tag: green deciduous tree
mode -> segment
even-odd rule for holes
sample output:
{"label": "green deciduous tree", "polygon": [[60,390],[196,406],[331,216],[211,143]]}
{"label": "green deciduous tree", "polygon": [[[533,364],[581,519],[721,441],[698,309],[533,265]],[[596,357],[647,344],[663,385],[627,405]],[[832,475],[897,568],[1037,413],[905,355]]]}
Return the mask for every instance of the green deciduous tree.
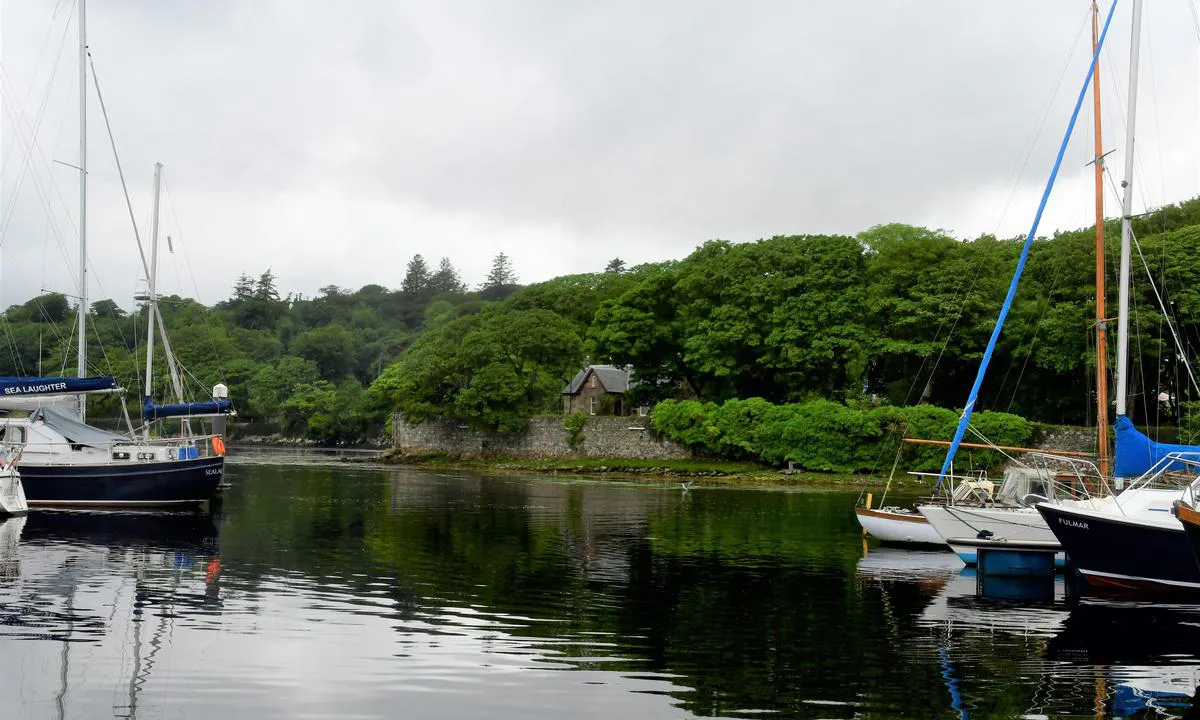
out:
{"label": "green deciduous tree", "polygon": [[511,432],[521,431],[527,418],[556,402],[562,388],[581,362],[582,346],[578,335],[563,318],[547,310],[518,310],[492,306],[477,314],[452,320],[423,336],[373,383],[371,393],[384,407],[397,408],[415,423],[431,417],[450,418],[479,428]]}
{"label": "green deciduous tree", "polygon": [[292,354],[310,361],[317,366],[321,378],[328,380],[338,380],[353,373],[355,369],[356,351],[352,332],[339,325],[327,325],[303,332],[292,341],[289,349]]}

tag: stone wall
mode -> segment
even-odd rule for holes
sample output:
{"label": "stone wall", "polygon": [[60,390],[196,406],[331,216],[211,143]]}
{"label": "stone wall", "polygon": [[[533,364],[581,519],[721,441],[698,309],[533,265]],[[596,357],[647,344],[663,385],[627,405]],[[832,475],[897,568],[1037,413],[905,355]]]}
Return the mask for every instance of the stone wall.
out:
{"label": "stone wall", "polygon": [[1035,446],[1048,452],[1059,451],[1096,453],[1096,431],[1095,427],[1069,426],[1044,426],[1041,439]]}
{"label": "stone wall", "polygon": [[421,453],[436,452],[464,458],[502,458],[525,459],[552,458],[599,458],[684,459],[692,457],[691,451],[679,444],[653,436],[646,417],[633,416],[627,417],[590,416],[584,425],[582,442],[573,449],[567,442],[568,433],[564,426],[564,417],[532,418],[523,434],[510,436],[478,431],[444,421],[430,421],[417,425],[408,424],[398,412],[393,420],[393,449],[403,453]]}

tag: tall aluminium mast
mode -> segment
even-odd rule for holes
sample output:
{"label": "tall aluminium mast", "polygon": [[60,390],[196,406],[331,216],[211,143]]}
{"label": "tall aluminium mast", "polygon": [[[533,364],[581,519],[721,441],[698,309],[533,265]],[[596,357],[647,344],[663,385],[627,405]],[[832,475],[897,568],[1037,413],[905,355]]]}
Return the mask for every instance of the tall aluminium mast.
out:
{"label": "tall aluminium mast", "polygon": [[1128,373],[1128,347],[1129,291],[1131,256],[1131,236],[1132,190],[1134,163],[1134,145],[1142,0],[1133,0],[1127,119],[1122,206],[1122,226],[1119,287],[1118,346],[1118,359],[1116,413],[1118,417],[1126,416],[1126,404]]}
{"label": "tall aluminium mast", "polygon": [[[159,219],[161,179],[162,163],[155,163],[154,194],[151,236],[151,251],[147,284],[148,290],[147,309],[146,370],[143,402],[149,401],[152,396],[152,387],[155,329],[157,309],[157,295],[156,280],[158,253]],[[144,439],[149,440],[149,421],[144,426]]]}
{"label": "tall aluminium mast", "polygon": [[[86,119],[87,99],[87,52],[85,0],[79,0],[79,96],[80,110],[79,133],[79,176],[80,180],[79,239],[79,298],[78,321],[77,376],[81,378],[87,375],[86,336],[86,320],[88,308],[86,235],[87,223],[87,127]],[[79,394],[79,416],[81,421],[86,420],[86,395]]]}

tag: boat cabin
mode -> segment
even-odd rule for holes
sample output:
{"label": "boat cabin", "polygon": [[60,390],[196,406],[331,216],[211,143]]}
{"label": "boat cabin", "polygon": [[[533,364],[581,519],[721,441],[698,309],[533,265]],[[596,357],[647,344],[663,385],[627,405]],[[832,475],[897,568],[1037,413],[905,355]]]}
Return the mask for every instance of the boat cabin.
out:
{"label": "boat cabin", "polygon": [[1036,499],[1050,500],[1055,499],[1054,473],[1050,469],[1013,466],[1005,469],[1004,476],[1000,489],[996,497],[997,502],[1007,505],[1026,506],[1032,504],[1026,499],[1033,495]]}

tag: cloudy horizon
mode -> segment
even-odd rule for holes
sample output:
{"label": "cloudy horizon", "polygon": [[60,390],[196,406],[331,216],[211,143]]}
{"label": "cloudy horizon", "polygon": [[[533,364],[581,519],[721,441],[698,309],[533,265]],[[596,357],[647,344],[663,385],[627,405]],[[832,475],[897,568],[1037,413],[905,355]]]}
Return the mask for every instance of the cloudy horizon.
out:
{"label": "cloudy horizon", "polygon": [[[879,223],[902,222],[945,229],[962,238],[1026,233],[1090,56],[1087,3],[1020,2],[980,7],[944,0],[914,4],[859,1],[835,4],[686,2],[553,4],[534,0],[418,5],[372,2],[162,3],[124,0],[88,4],[89,43],[143,237],[148,235],[153,162],[167,165],[162,224],[177,253],[164,255],[160,288],[214,303],[227,297],[238,275],[273,270],[281,290],[312,296],[323,286],[399,285],[410,257],[450,258],[471,285],[481,282],[496,252],[508,253],[522,282],[602,269],[613,256],[632,265],[681,257],[711,237],[743,242],[779,234],[857,233]],[[73,0],[4,2],[0,22],[3,134],[0,149],[0,304],[18,303],[44,288],[74,293],[78,145],[78,78]],[[1200,194],[1200,41],[1192,0],[1146,6],[1138,123],[1137,208],[1177,202]],[[89,249],[92,299],[108,296],[127,307],[142,273],[95,91],[89,94]],[[1092,217],[1090,95],[1039,234],[1088,225]],[[1130,7],[1121,4],[1102,58],[1105,139],[1115,183],[1122,172]],[[1110,191],[1107,216],[1118,214]]]}

